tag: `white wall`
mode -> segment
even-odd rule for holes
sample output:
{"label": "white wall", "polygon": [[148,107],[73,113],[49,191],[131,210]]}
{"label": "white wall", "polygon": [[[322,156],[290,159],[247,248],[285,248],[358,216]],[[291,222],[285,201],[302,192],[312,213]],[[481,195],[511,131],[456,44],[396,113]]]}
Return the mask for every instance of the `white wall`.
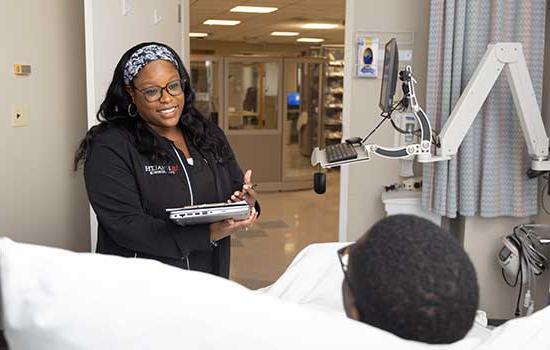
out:
{"label": "white wall", "polygon": [[[10,237],[14,240],[83,251],[89,247],[87,199],[84,190],[82,174],[73,172],[72,167],[73,156],[78,144],[86,129],[85,68],[84,41],[84,14],[82,1],[66,0],[34,1],[30,0],[1,0],[0,5],[0,40],[2,44],[0,58],[0,172],[0,235]],[[11,111],[14,104],[24,104],[30,109],[30,126],[19,128],[11,127]],[[32,74],[28,76],[14,76],[13,63],[23,63],[32,65]]]}
{"label": "white wall", "polygon": [[[394,0],[379,1],[369,0],[346,0],[346,36],[343,126],[344,137],[363,136],[373,129],[380,120],[378,102],[381,79],[366,79],[354,78],[355,58],[355,32],[360,31],[374,31],[393,32],[410,31],[414,33],[413,63],[414,73],[418,80],[417,91],[420,103],[424,103],[429,19],[429,0],[410,1]],[[384,186],[398,181],[399,161],[377,158],[372,161],[360,163],[351,167],[345,166],[341,168],[340,228],[339,232],[340,240],[354,240],[364,233],[369,227],[385,215],[380,197]],[[380,128],[370,141],[381,145],[392,146],[394,141],[394,130],[389,124]]]}
{"label": "white wall", "polygon": [[[181,17],[181,24],[178,15],[180,0],[137,0],[127,1],[130,5],[129,10],[126,14],[122,13],[121,1],[107,0],[84,0],[85,8],[86,34],[86,55],[88,114],[88,127],[97,123],[96,114],[108,88],[114,69],[120,58],[129,48],[139,43],[147,41],[158,41],[168,45],[181,54],[183,62],[189,62],[189,55],[188,22],[184,22],[188,18],[189,0],[182,0]],[[91,247],[94,251],[97,234],[97,224],[93,210],[90,209]],[[157,14],[162,19],[156,24],[154,20],[155,9]],[[188,48],[184,53],[182,48]]]}

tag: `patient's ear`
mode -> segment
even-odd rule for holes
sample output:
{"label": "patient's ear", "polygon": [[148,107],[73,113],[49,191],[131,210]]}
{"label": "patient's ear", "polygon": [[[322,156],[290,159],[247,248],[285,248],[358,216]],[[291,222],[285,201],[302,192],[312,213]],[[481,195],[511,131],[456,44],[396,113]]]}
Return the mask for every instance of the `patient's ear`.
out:
{"label": "patient's ear", "polygon": [[360,321],[360,315],[358,310],[354,303],[353,305],[350,309],[348,315],[348,317],[357,321]]}
{"label": "patient's ear", "polygon": [[342,285],[342,291],[344,307],[347,317],[355,320],[360,321],[360,315],[355,303],[354,297],[348,284],[346,279],[344,278]]}

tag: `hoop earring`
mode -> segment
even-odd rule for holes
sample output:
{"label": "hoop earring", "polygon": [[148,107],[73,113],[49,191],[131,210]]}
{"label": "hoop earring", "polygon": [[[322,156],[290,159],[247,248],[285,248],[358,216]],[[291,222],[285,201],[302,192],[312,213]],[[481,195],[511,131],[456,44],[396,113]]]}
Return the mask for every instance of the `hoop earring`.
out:
{"label": "hoop earring", "polygon": [[[137,107],[134,103],[130,103],[128,106],[127,111],[129,116],[132,117],[136,117],[138,113],[137,108]],[[135,108],[135,112],[132,113],[131,108],[133,105]]]}

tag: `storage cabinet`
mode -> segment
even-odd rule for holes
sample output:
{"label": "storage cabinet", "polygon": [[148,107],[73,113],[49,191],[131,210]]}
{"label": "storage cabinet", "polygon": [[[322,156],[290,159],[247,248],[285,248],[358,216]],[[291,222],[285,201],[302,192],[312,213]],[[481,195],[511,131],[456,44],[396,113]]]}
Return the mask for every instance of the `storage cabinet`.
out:
{"label": "storage cabinet", "polygon": [[344,46],[322,46],[321,53],[327,60],[324,107],[325,113],[323,120],[324,126],[324,137],[325,145],[341,142],[342,136],[342,122],[343,100],[344,58]]}

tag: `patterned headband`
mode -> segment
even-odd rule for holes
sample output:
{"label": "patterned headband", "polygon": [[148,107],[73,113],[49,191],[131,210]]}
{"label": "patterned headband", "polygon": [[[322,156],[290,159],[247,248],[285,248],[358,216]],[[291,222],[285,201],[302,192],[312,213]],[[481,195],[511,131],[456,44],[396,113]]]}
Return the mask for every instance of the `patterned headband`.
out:
{"label": "patterned headband", "polygon": [[133,53],[126,63],[124,69],[124,83],[128,86],[142,68],[149,63],[156,60],[165,60],[170,62],[177,68],[179,68],[177,61],[173,54],[170,50],[163,46],[153,44],[145,46]]}

